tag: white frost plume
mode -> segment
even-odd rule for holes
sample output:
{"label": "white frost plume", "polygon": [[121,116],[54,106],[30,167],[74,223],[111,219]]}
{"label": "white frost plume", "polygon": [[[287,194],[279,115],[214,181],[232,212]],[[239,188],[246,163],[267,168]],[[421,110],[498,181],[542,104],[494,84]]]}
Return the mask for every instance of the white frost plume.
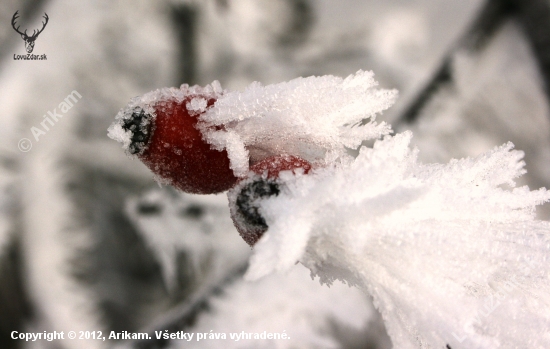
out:
{"label": "white frost plume", "polygon": [[321,282],[330,284],[337,279],[364,289],[373,296],[375,304],[381,313],[395,348],[550,348],[550,222],[534,220],[535,206],[550,200],[550,193],[543,189],[531,191],[526,187],[514,188],[514,179],[524,174],[523,152],[512,150],[512,143],[506,144],[473,159],[453,160],[447,165],[417,163],[417,150],[408,146],[413,133],[405,132],[376,142],[373,148],[362,147],[355,161],[333,165],[306,175],[284,176],[280,194],[263,200],[259,207],[270,229],[256,245],[247,277],[254,280],[275,271],[287,269],[299,261],[320,277]]}
{"label": "white frost plume", "polygon": [[299,156],[310,162],[326,164],[345,155],[345,148],[357,148],[363,140],[376,138],[391,132],[390,126],[385,123],[375,124],[375,116],[390,107],[395,102],[397,91],[378,89],[372,72],[358,71],[355,75],[351,75],[345,79],[333,76],[300,78],[277,84],[263,86],[259,83],[253,83],[244,92],[229,92],[220,97],[213,107],[200,116],[201,129],[206,140],[215,148],[219,150],[227,149],[232,168],[236,176],[246,176],[250,164],[272,155],[286,154]]}

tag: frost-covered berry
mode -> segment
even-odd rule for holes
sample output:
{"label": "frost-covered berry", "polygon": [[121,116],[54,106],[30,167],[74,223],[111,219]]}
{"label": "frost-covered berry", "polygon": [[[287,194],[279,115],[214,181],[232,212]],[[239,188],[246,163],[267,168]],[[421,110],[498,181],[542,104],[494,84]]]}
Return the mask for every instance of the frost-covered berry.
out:
{"label": "frost-covered berry", "polygon": [[211,86],[190,88],[185,85],[180,89],[164,89],[152,92],[132,101],[128,107],[122,110],[114,124],[108,132],[111,137],[123,143],[128,153],[137,156],[157,177],[161,182],[169,184],[184,192],[200,194],[210,194],[224,191],[235,185],[237,179],[230,168],[230,164],[227,152],[213,149],[203,138],[201,131],[196,127],[199,117],[214,104],[221,93]]}
{"label": "frost-covered berry", "polygon": [[234,188],[229,191],[229,197],[231,214],[234,224],[242,238],[252,247],[269,228],[259,209],[259,200],[279,195],[283,181],[279,178],[280,172],[285,171],[307,174],[311,169],[310,163],[298,157],[289,155],[268,157],[250,167],[251,174],[247,179],[243,180]]}

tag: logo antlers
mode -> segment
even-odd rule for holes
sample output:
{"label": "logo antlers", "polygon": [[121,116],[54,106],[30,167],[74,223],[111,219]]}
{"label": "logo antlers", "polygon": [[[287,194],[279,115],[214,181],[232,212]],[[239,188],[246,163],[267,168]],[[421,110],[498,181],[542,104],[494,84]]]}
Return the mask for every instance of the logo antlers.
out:
{"label": "logo antlers", "polygon": [[43,17],[45,20],[45,22],[42,22],[43,26],[40,30],[34,30],[32,35],[30,36],[27,35],[27,30],[24,32],[19,31],[19,27],[18,25],[16,29],[16,21],[19,16],[18,15],[18,11],[16,11],[12,18],[12,26],[17,33],[19,33],[25,42],[25,46],[27,53],[32,53],[32,52],[34,48],[35,41],[39,34],[43,31],[47,24],[49,19],[48,15],[45,13]]}

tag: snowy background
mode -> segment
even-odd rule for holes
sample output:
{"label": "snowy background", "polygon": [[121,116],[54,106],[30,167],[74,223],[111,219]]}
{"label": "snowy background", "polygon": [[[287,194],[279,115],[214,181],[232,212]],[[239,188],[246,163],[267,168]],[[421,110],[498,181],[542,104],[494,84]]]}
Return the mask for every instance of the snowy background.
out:
{"label": "snowy background", "polygon": [[[139,163],[126,157],[118,144],[107,138],[107,130],[118,111],[133,97],[161,87],[186,83],[204,85],[218,79],[225,89],[242,89],[253,81],[275,83],[302,76],[331,74],[344,77],[361,69],[374,71],[382,88],[399,89],[398,103],[377,120],[391,123],[396,131],[411,130],[422,162],[446,162],[453,158],[475,156],[511,140],[525,155],[527,173],[519,181],[533,189],[550,186],[550,118],[544,70],[525,24],[513,14],[499,22],[479,45],[468,45],[468,29],[486,2],[479,0],[456,1],[450,0],[314,0],[64,1],[1,1],[0,7],[0,99],[2,124],[0,130],[0,348],[108,348],[114,346],[148,348],[185,346],[177,341],[154,342],[76,340],[25,342],[10,339],[10,332],[71,331],[151,331],[165,329],[192,332],[287,332],[292,339],[274,342],[279,348],[391,348],[384,326],[369,297],[344,285],[320,286],[300,264],[287,274],[273,275],[255,282],[244,282],[242,277],[251,251],[232,227],[226,196],[190,196],[156,184],[148,170]],[[14,54],[25,54],[23,41],[11,26],[12,15],[19,9],[21,28],[39,28],[45,11],[51,19],[36,41],[33,54],[47,54],[47,61],[13,60]],[[54,124],[45,129],[43,116],[55,110],[75,90],[83,97]],[[422,93],[443,64],[450,75],[432,91]],[[224,346],[259,348],[258,342],[226,342]],[[420,111],[413,115],[410,110],[420,96],[428,96]],[[216,341],[192,342],[196,348],[220,347]],[[550,219],[548,203],[536,212],[541,219]],[[30,129],[34,127],[44,131],[37,141]],[[525,1],[540,5],[543,1]]]}

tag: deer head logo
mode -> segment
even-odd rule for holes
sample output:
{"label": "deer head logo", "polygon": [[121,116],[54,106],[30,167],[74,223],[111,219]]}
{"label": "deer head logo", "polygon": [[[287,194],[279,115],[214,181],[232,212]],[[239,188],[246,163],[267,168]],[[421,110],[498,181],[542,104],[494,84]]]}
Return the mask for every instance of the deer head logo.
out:
{"label": "deer head logo", "polygon": [[35,41],[39,34],[43,31],[47,24],[49,19],[48,15],[45,13],[43,17],[45,20],[45,22],[42,22],[43,26],[40,30],[34,30],[32,35],[27,35],[27,29],[23,32],[19,31],[19,26],[16,27],[16,21],[18,17],[18,11],[16,11],[12,18],[12,26],[16,32],[20,34],[23,39],[25,43],[25,46],[27,53],[32,53],[33,49],[34,49]]}

